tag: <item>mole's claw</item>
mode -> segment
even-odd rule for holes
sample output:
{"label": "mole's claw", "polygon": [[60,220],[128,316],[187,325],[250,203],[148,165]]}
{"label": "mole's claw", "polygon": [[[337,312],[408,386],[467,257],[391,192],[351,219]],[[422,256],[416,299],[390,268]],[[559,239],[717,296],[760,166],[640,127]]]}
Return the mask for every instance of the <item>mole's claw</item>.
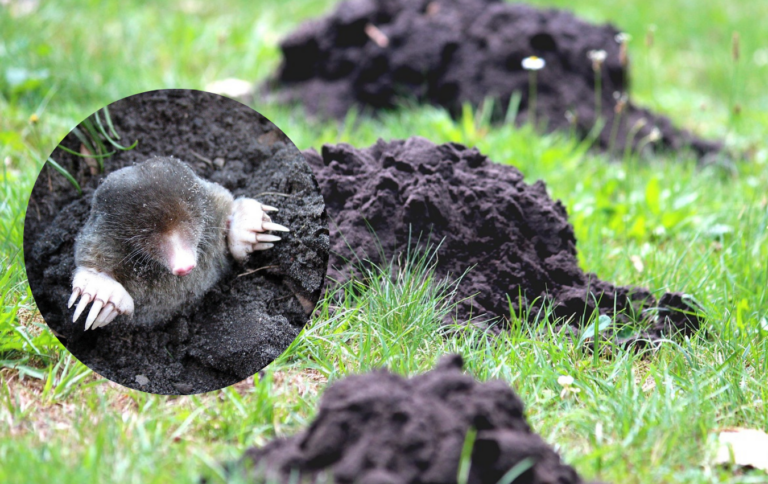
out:
{"label": "mole's claw", "polygon": [[290,229],[284,226],[271,222],[263,222],[262,227],[266,230],[275,231],[290,232]]}
{"label": "mole's claw", "polygon": [[73,322],[76,322],[79,317],[82,313],[85,308],[91,301],[92,296],[87,293],[83,293],[82,297],[76,308],[73,318]]}
{"label": "mole's claw", "polygon": [[282,239],[278,236],[267,234],[256,234],[256,240],[259,242],[276,242],[281,240]]}
{"label": "mole's claw", "polygon": [[113,309],[110,313],[100,325],[101,326],[103,326],[110,323],[115,317],[117,317],[120,313],[117,309]]}
{"label": "mole's claw", "polygon": [[256,250],[265,250],[273,247],[272,243],[282,240],[277,236],[263,233],[269,231],[289,232],[289,228],[273,222],[266,212],[278,211],[276,207],[262,204],[255,199],[239,198],[234,201],[227,236],[228,246],[233,257],[238,261],[244,261],[250,253]]}
{"label": "mole's claw", "polygon": [[94,323],[91,329],[94,329],[102,327],[106,325],[113,320],[116,316],[120,314],[116,308],[112,307],[107,307],[103,309],[100,315]]}
{"label": "mole's claw", "polygon": [[74,288],[71,296],[68,302],[67,307],[70,309],[79,296],[81,292],[80,288],[75,287],[77,288]]}
{"label": "mole's claw", "polygon": [[116,311],[114,304],[110,302],[104,306],[96,319],[93,323],[91,329],[95,329],[100,327],[106,324],[105,321],[110,314]]}
{"label": "mole's claw", "polygon": [[99,299],[95,299],[85,323],[85,330],[88,330],[93,324],[95,320],[96,320],[100,313],[104,303]]}
{"label": "mole's claw", "polygon": [[[92,268],[82,267],[77,267],[73,279],[74,292],[82,296],[76,307],[73,318],[73,322],[77,321],[89,303],[94,302],[85,321],[85,330],[101,327],[119,314],[132,314],[134,309],[133,299],[121,284],[109,275]],[[74,296],[69,299],[72,304],[78,297]]]}

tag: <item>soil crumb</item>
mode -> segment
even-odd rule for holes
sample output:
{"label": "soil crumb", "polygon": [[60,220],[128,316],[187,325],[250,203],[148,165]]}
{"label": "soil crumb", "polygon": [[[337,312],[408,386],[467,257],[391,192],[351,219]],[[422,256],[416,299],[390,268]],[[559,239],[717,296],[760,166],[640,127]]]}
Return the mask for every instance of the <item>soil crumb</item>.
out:
{"label": "soil crumb", "polygon": [[[329,244],[327,218],[318,185],[301,152],[275,125],[248,107],[218,95],[197,91],[163,89],[126,98],[108,106],[112,121],[123,145],[138,140],[136,149],[117,152],[104,161],[104,173],[98,173],[92,159],[76,156],[58,148],[50,155],[76,178],[83,190],[82,197],[63,176],[46,164],[33,187],[25,221],[24,246],[27,275],[37,306],[50,328],[77,358],[99,374],[128,387],[160,394],[192,394],[223,388],[255,374],[283,352],[302,329],[320,295],[327,265]],[[93,192],[109,173],[129,165],[140,163],[153,156],[172,156],[186,162],[199,177],[224,185],[236,197],[247,196],[279,208],[272,220],[292,229],[272,249],[253,253],[243,266],[232,261],[232,269],[200,301],[166,323],[151,328],[115,322],[96,330],[84,332],[83,318],[77,325],[72,323],[73,309],[65,307],[72,289],[75,238],[89,216]],[[81,141],[71,132],[60,144],[78,153],[81,149]]]}
{"label": "soil crumb", "polygon": [[612,317],[616,327],[632,324],[631,341],[656,340],[671,333],[696,331],[701,321],[688,296],[676,293],[665,294],[658,300],[645,288],[617,286],[599,279],[595,274],[583,272],[578,263],[575,237],[564,206],[548,196],[545,184],[541,181],[528,185],[517,168],[494,163],[476,149],[453,143],[437,145],[423,138],[413,137],[406,140],[380,141],[367,149],[358,149],[346,144],[324,145],[320,154],[311,149],[304,153],[320,184],[331,221],[331,260],[327,277],[340,282],[350,279],[362,259],[381,264],[406,251],[410,241],[429,240],[434,244],[440,243],[435,271],[437,276],[458,278],[467,271],[458,287],[455,319],[461,322],[472,319],[475,324],[498,332],[508,326],[511,304],[516,314],[528,315],[532,321],[549,305],[553,316],[578,327],[596,312]]}
{"label": "soil crumb", "polygon": [[329,386],[321,399],[317,416],[308,429],[292,437],[275,440],[262,447],[247,450],[243,460],[251,466],[251,479],[260,482],[317,482],[323,473],[336,483],[456,483],[464,444],[470,429],[475,428],[476,432],[467,482],[495,484],[511,469],[520,464],[522,472],[514,483],[545,483],[574,484],[584,482],[573,468],[562,462],[558,454],[530,428],[524,416],[524,404],[505,381],[494,380],[481,383],[462,372],[463,360],[458,354],[442,357],[434,370],[406,379],[384,370],[348,377]]}
{"label": "soil crumb", "polygon": [[[466,102],[478,107],[488,99],[494,99],[492,120],[499,121],[506,119],[514,92],[521,96],[515,122],[526,123],[534,112],[536,123],[549,130],[565,130],[585,139],[600,118],[604,123],[594,145],[620,158],[627,149],[645,152],[690,149],[706,161],[721,150],[721,143],[703,140],[687,131],[674,127],[669,119],[636,106],[629,98],[629,64],[625,38],[613,25],[593,25],[579,19],[568,11],[538,8],[496,0],[351,0],[340,3],[334,11],[325,17],[305,23],[281,43],[283,63],[265,88],[279,101],[300,103],[313,116],[343,118],[353,106],[371,113],[415,101],[446,107],[456,117]],[[547,65],[536,73],[536,110],[531,110],[530,72],[522,68],[522,61],[531,55],[545,60]],[[589,52],[602,50],[606,56],[599,69],[600,100],[595,97],[597,75]]]}

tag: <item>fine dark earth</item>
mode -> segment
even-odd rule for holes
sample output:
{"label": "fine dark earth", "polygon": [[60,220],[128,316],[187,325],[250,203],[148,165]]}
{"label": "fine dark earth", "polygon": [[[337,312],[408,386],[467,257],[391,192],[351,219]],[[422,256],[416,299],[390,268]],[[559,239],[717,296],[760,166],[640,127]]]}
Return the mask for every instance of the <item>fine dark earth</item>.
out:
{"label": "fine dark earth", "polygon": [[658,300],[645,288],[615,286],[581,270],[578,264],[575,235],[562,202],[550,199],[542,180],[529,186],[515,167],[495,164],[477,150],[453,143],[437,145],[423,138],[414,137],[406,140],[380,141],[367,149],[357,149],[347,144],[325,145],[320,155],[312,149],[304,152],[320,184],[330,218],[332,247],[328,278],[341,282],[349,279],[362,259],[380,263],[379,243],[387,260],[407,250],[409,239],[440,243],[435,271],[437,276],[457,278],[469,270],[458,286],[455,318],[461,322],[472,318],[476,325],[498,332],[507,327],[510,315],[508,295],[517,314],[528,309],[530,321],[534,320],[545,305],[551,305],[554,318],[563,318],[576,328],[596,312],[613,317],[618,327],[629,322],[635,327],[628,341],[652,341],[675,332],[691,333],[700,326],[700,318],[685,296],[677,293],[666,293]]}
{"label": "fine dark earth", "polygon": [[[76,357],[99,374],[128,387],[161,394],[194,394],[221,388],[251,376],[282,353],[305,325],[320,295],[327,265],[329,244],[327,218],[317,182],[299,150],[270,121],[244,105],[216,95],[197,91],[165,90],[139,94],[109,105],[109,112],[124,145],[140,140],[135,150],[120,151],[104,161],[105,172],[94,175],[84,159],[57,148],[51,156],[77,179],[84,193],[82,197],[60,173],[46,165],[37,180],[30,199],[25,222],[24,247],[27,275],[35,300],[47,324]],[[251,254],[243,266],[232,261],[232,270],[198,303],[163,325],[149,328],[115,322],[96,330],[84,332],[84,323],[72,324],[73,309],[65,307],[72,290],[75,237],[88,218],[92,193],[107,174],[122,167],[138,163],[152,156],[171,156],[186,161],[199,177],[221,184],[236,196],[249,196],[281,210],[272,214],[273,221],[292,228],[272,249]],[[80,142],[71,132],[61,144],[79,152]]]}
{"label": "fine dark earth", "polygon": [[[493,117],[496,121],[505,119],[512,95],[517,92],[521,97],[516,123],[524,123],[530,119],[530,77],[520,64],[527,56],[537,56],[546,60],[546,67],[537,72],[535,122],[551,130],[572,131],[583,139],[592,130],[599,114],[605,124],[594,145],[618,158],[624,155],[626,146],[645,152],[690,148],[701,158],[708,159],[721,149],[720,143],[706,141],[673,126],[669,119],[638,107],[622,96],[629,92],[629,64],[625,47],[616,39],[620,31],[611,25],[593,25],[577,19],[569,11],[543,10],[521,4],[512,4],[499,0],[350,0],[341,3],[330,15],[302,25],[282,42],[283,63],[266,87],[279,101],[301,103],[310,114],[343,118],[353,106],[368,112],[391,109],[413,101],[444,106],[455,116],[460,114],[463,102],[479,106],[488,98],[495,99]],[[595,70],[587,54],[592,50],[605,50],[606,58],[600,69],[601,97],[599,111],[595,97]]]}
{"label": "fine dark earth", "polygon": [[524,472],[513,482],[521,484],[574,484],[584,482],[573,468],[562,462],[558,454],[531,429],[525,419],[523,403],[504,381],[496,380],[481,383],[462,372],[463,361],[459,355],[444,356],[433,371],[407,379],[380,369],[368,374],[348,377],[329,386],[323,395],[316,418],[308,429],[292,437],[275,440],[260,448],[248,449],[242,461],[251,467],[251,478],[259,482],[314,482],[321,474],[328,474],[336,483],[456,483],[464,442],[471,427],[476,431],[467,483],[497,484],[505,473],[519,464]]}

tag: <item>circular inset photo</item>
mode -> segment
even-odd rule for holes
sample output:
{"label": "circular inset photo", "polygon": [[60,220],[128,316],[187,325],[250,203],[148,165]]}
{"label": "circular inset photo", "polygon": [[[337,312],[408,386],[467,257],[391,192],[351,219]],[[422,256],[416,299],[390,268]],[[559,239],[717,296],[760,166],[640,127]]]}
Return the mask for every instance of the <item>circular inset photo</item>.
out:
{"label": "circular inset photo", "polygon": [[128,387],[158,394],[194,394],[223,388],[255,374],[281,354],[300,333],[320,297],[329,258],[329,234],[324,202],[316,181],[302,154],[281,130],[257,112],[229,98],[194,90],[159,90],[128,97],[99,110],[74,128],[51,154],[36,181],[28,205],[24,230],[24,253],[28,279],[36,304],[50,329],[73,355],[100,375]]}

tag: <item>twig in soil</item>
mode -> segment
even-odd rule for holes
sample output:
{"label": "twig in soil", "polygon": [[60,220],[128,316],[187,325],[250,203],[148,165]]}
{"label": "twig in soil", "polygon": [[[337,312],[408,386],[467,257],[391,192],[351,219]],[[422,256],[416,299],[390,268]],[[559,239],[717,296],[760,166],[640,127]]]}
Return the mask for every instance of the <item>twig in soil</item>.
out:
{"label": "twig in soil", "polygon": [[238,278],[243,276],[252,274],[258,272],[262,270],[273,268],[279,268],[279,265],[269,265],[271,266],[266,266],[251,270],[245,272],[240,274],[237,276]]}
{"label": "twig in soil", "polygon": [[389,39],[379,28],[374,25],[369,23],[365,28],[365,32],[372,41],[382,48],[388,47],[389,43]]}
{"label": "twig in soil", "polygon": [[263,195],[270,195],[288,197],[293,197],[296,195],[294,194],[287,194],[275,192],[262,192],[258,194],[254,197],[259,197]]}
{"label": "twig in soil", "polygon": [[210,166],[212,167],[214,166],[213,162],[209,159],[190,149],[191,154],[200,160],[206,163]]}

